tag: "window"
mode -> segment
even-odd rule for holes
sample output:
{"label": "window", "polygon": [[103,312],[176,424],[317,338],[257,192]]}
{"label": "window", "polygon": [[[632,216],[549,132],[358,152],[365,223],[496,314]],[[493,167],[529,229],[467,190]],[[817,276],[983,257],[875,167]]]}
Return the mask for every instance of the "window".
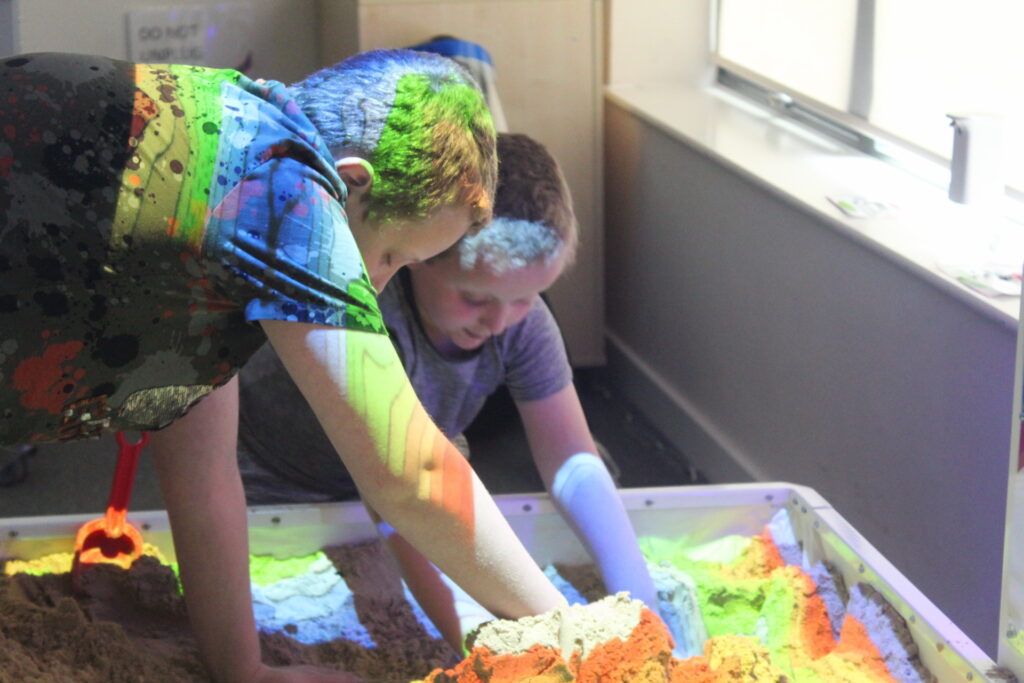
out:
{"label": "window", "polygon": [[721,83],[744,91],[806,123],[829,132],[866,151],[886,155],[901,147],[949,165],[954,137],[947,114],[990,113],[1000,116],[1004,154],[1003,176],[1014,191],[1024,193],[1024,42],[1018,35],[1024,23],[1024,2],[1013,0],[877,0],[717,0],[715,59]]}

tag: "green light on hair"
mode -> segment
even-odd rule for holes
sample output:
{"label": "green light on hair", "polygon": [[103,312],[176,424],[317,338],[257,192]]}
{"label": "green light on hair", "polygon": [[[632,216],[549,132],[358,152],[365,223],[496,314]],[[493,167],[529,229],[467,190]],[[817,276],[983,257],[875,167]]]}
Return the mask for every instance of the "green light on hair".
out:
{"label": "green light on hair", "polygon": [[468,127],[456,128],[456,121],[484,122],[493,133],[493,125],[483,99],[478,91],[451,78],[440,80],[421,74],[406,74],[397,81],[394,101],[372,159],[376,174],[375,183],[371,191],[370,220],[381,221],[402,217],[426,217],[430,212],[444,204],[455,200],[464,168],[435,168],[441,147],[456,144],[466,145],[474,138]]}

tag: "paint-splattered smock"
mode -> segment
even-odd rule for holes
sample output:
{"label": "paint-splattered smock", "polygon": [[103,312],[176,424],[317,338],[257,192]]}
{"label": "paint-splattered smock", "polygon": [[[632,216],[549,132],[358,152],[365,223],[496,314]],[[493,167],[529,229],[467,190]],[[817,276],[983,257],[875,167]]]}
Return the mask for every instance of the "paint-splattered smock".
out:
{"label": "paint-splattered smock", "polygon": [[379,310],[342,207],[346,194],[325,144],[280,83],[257,84],[237,72],[187,66],[143,65],[87,56],[40,53],[0,60],[0,443],[74,438],[113,429],[152,429],[168,425],[213,388],[227,381],[265,339],[257,319],[295,320],[384,333]]}

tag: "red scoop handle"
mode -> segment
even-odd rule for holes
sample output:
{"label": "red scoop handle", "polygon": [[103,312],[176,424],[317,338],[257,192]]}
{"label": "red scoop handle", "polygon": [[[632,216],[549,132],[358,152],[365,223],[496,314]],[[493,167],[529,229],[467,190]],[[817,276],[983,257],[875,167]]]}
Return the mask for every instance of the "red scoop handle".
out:
{"label": "red scoop handle", "polygon": [[107,508],[104,516],[85,523],[78,530],[75,544],[76,552],[72,572],[73,580],[77,580],[81,565],[99,562],[109,562],[128,568],[135,559],[141,555],[143,544],[139,531],[126,521],[127,509],[141,450],[148,442],[148,432],[142,432],[138,442],[129,442],[121,430],[115,434],[119,450]]}
{"label": "red scoop handle", "polygon": [[116,510],[126,510],[131,496],[132,488],[141,451],[148,442],[149,438],[148,432],[142,432],[138,442],[128,442],[123,431],[117,431],[116,438],[119,448],[118,457],[110,494],[108,501],[108,507]]}

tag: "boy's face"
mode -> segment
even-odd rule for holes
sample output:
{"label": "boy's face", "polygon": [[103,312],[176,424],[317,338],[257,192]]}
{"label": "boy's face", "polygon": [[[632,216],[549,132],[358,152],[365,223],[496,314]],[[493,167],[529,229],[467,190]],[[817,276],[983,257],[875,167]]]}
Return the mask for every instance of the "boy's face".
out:
{"label": "boy's face", "polygon": [[539,293],[547,289],[560,275],[564,266],[564,259],[560,257],[547,264],[540,262],[497,276],[485,266],[463,271],[455,254],[432,263],[419,263],[409,267],[416,307],[429,337],[440,353],[475,350],[492,336],[519,322],[526,316]]}
{"label": "boy's face", "polygon": [[393,221],[381,226],[370,224],[363,219],[360,211],[351,211],[349,215],[350,228],[358,246],[373,286],[380,292],[397,270],[404,266],[426,260],[451,246],[470,228],[472,220],[472,209],[467,206],[447,206],[435,210],[427,218]]}

